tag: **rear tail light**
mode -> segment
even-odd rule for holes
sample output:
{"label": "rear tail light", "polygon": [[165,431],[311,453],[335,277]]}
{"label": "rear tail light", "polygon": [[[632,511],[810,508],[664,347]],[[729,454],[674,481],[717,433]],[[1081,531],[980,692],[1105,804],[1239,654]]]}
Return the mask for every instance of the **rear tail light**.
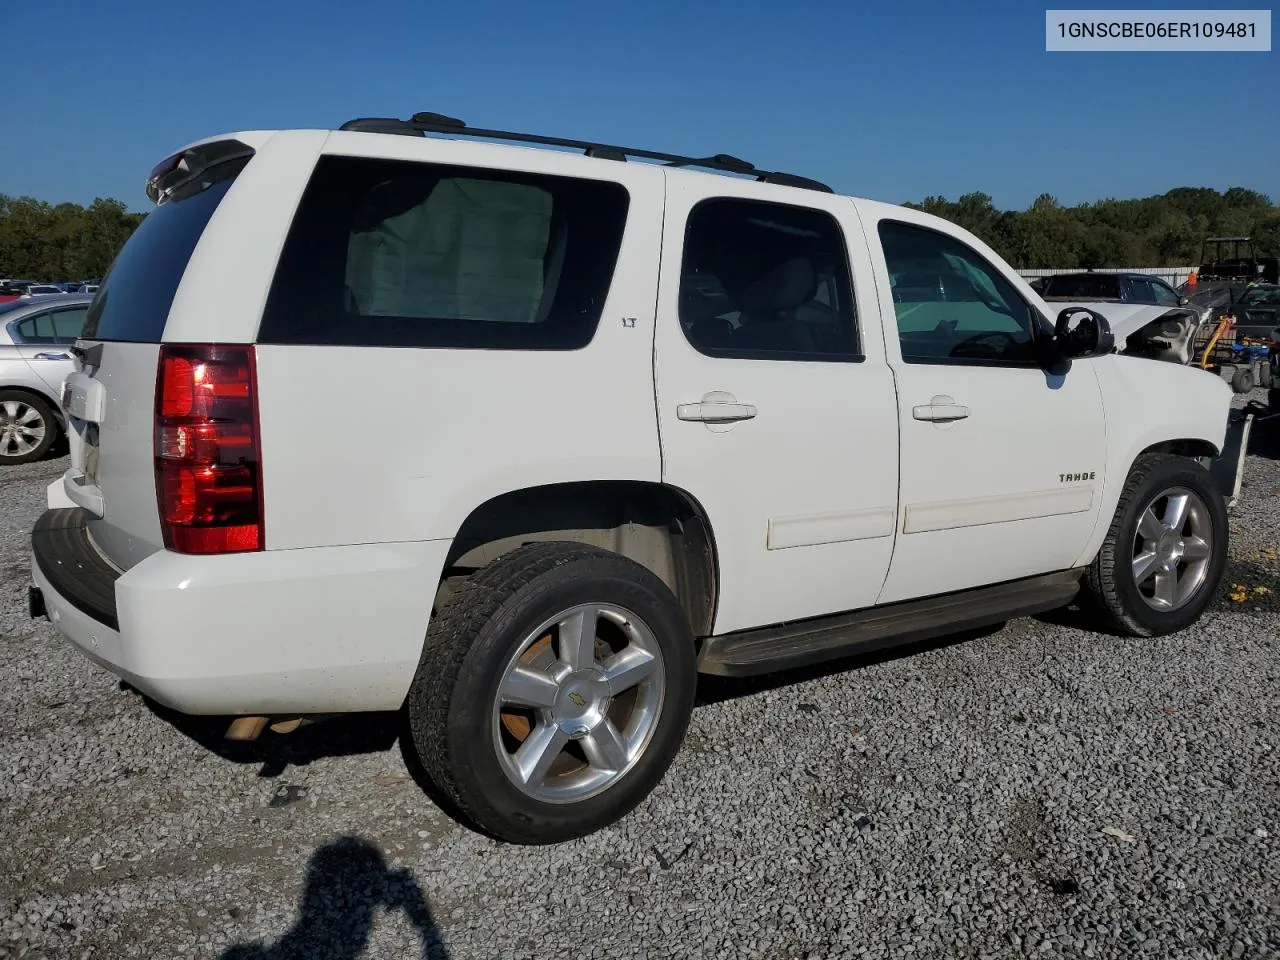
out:
{"label": "rear tail light", "polygon": [[165,548],[184,554],[216,554],[262,550],[264,543],[261,470],[256,399],[256,373],[254,349],[251,345],[161,345],[158,365],[154,448],[157,497]]}

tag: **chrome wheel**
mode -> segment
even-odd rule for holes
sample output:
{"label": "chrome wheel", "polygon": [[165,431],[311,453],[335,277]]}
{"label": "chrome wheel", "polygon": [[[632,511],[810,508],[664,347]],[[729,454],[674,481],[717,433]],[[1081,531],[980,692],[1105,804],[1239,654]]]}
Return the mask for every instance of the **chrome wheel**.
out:
{"label": "chrome wheel", "polygon": [[0,402],[0,457],[9,457],[13,458],[25,456],[37,449],[44,441],[48,427],[41,412],[32,405],[21,400],[10,399]]}
{"label": "chrome wheel", "polygon": [[578,605],[547,620],[523,640],[503,672],[492,714],[493,744],[505,774],[520,791],[542,802],[564,803],[579,801],[604,791],[631,770],[643,754],[659,722],[665,691],[665,675],[662,652],[651,629],[632,612],[612,604]]}
{"label": "chrome wheel", "polygon": [[1210,511],[1200,496],[1185,487],[1176,487],[1164,491],[1151,500],[1140,516],[1133,543],[1132,574],[1139,593],[1148,606],[1160,612],[1170,612],[1185,606],[1203,586],[1208,574],[1214,535]]}

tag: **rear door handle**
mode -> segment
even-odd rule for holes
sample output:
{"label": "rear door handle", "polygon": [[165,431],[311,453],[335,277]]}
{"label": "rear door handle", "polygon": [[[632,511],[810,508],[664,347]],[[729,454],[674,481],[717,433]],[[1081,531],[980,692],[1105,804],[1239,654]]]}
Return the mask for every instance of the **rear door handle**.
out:
{"label": "rear door handle", "polygon": [[677,406],[677,418],[683,421],[711,423],[730,423],[754,418],[758,414],[755,406],[734,401],[714,400],[704,400],[697,403],[681,404]]}
{"label": "rear door handle", "polygon": [[755,406],[738,402],[737,398],[730,392],[718,390],[705,393],[699,402],[679,404],[676,410],[678,420],[706,423],[713,431],[719,425],[730,425],[736,422],[753,418],[758,414]]}
{"label": "rear door handle", "polygon": [[925,405],[918,405],[913,407],[913,416],[915,420],[934,422],[947,422],[967,418],[969,414],[969,408],[954,403],[950,397],[934,397],[932,403]]}

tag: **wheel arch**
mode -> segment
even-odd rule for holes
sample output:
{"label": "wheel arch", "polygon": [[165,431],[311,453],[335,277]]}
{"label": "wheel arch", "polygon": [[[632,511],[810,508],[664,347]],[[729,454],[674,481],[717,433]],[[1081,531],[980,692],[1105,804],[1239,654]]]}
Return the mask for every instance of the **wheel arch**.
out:
{"label": "wheel arch", "polygon": [[513,549],[530,542],[558,540],[584,543],[618,553],[648,568],[672,590],[684,610],[695,638],[710,635],[716,609],[719,569],[713,532],[705,510],[693,496],[679,488],[647,481],[583,481],[534,486],[505,492],[476,505],[461,523],[446,558],[437,594],[437,607],[450,592],[453,579],[466,576]]}
{"label": "wheel arch", "polygon": [[1182,437],[1155,442],[1138,451],[1132,459],[1129,465],[1129,470],[1138,458],[1148,453],[1164,453],[1196,459],[1218,457],[1221,452],[1217,445],[1207,439],[1195,437]]}
{"label": "wheel arch", "polygon": [[1101,547],[1119,502],[1124,486],[1134,466],[1142,456],[1155,453],[1163,453],[1186,457],[1208,468],[1209,462],[1221,455],[1222,449],[1218,442],[1203,435],[1197,436],[1190,431],[1169,430],[1165,431],[1153,431],[1137,442],[1125,454],[1115,456],[1114,466],[1109,466],[1105,482],[1101,491],[1098,512],[1091,537],[1077,558],[1076,565],[1082,566],[1092,561]]}

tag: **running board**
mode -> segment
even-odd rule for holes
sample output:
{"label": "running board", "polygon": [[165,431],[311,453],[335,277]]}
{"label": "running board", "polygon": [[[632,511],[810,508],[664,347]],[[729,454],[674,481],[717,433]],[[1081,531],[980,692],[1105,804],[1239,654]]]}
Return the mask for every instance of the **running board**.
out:
{"label": "running board", "polygon": [[698,661],[699,672],[728,677],[746,676],[800,667],[854,654],[955,633],[1065,606],[1076,596],[1084,569],[1080,568],[995,585],[776,626],[709,637],[703,642]]}

